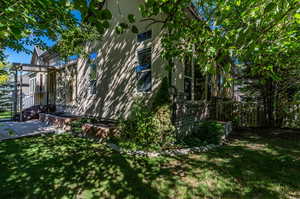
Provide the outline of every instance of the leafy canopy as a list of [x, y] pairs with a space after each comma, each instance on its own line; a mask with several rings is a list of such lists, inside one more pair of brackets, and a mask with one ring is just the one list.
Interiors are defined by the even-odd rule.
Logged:
[[[252, 72], [257, 73], [265, 72], [267, 75], [274, 76], [274, 67], [286, 67], [289, 65], [295, 65], [299, 66], [299, 56], [296, 55], [299, 50], [299, 30], [300, 18], [299, 11], [300, 0], [268, 0], [264, 1], [256, 0], [209, 0], [194, 0], [192, 4], [190, 0], [147, 0], [140, 9], [144, 17], [147, 17], [152, 23], [162, 23], [165, 33], [163, 38], [164, 56], [168, 59], [175, 57], [184, 57], [193, 55], [204, 71], [216, 72], [216, 68], [220, 68], [226, 72], [230, 71], [235, 62], [251, 63], [254, 66]], [[158, 16], [165, 16], [163, 21], [155, 19]]]

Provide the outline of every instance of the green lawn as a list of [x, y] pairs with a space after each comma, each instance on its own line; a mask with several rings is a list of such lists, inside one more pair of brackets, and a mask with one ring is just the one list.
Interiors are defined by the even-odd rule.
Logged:
[[11, 112], [0, 112], [0, 119], [12, 118], [11, 117]]
[[270, 136], [260, 137], [256, 135], [247, 135], [233, 139], [228, 145], [206, 153], [170, 158], [142, 158], [123, 156], [100, 144], [96, 144], [81, 138], [75, 138], [69, 135], [51, 135], [53, 136], [35, 137], [0, 142], [0, 198], [118, 198], [214, 198], [260, 198], [264, 199], [289, 198], [300, 198], [300, 141], [299, 136]]

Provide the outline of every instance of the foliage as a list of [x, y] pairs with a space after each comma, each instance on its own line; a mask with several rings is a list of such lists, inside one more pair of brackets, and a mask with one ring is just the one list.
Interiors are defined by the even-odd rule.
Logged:
[[[77, 0], [60, 0], [56, 1], [32, 0], [26, 0], [26, 3], [19, 0], [5, 0], [0, 6], [0, 49], [10, 48], [18, 52], [22, 51], [30, 53], [26, 46], [36, 45], [43, 49], [48, 47], [44, 39], [47, 38], [57, 42], [55, 46], [52, 50], [60, 53], [61, 57], [65, 57], [76, 54], [85, 54], [83, 45], [96, 40], [101, 40], [102, 36], [110, 26], [110, 21], [113, 17], [111, 11], [105, 7], [106, 0], [91, 0], [87, 1]], [[122, 33], [129, 29], [136, 33], [138, 32], [138, 28], [132, 24], [135, 22], [135, 16], [130, 14], [126, 20], [116, 27], [117, 32]], [[4, 55], [2, 50], [0, 50], [0, 60], [4, 60]]]
[[[171, 60], [175, 57], [183, 58], [193, 54], [195, 60], [203, 71], [215, 73], [217, 69], [225, 72], [229, 72], [235, 62], [240, 61], [251, 64], [251, 72], [257, 74], [262, 74], [269, 77], [276, 77], [276, 67], [286, 67], [290, 65], [299, 66], [299, 56], [296, 56], [300, 46], [299, 41], [299, 6], [300, 2], [297, 0], [269, 0], [265, 1], [255, 0], [235, 0], [231, 1], [215, 0], [210, 1], [200, 0], [193, 1], [193, 7], [190, 0], [166, 0], [162, 1], [150, 0], [140, 7], [142, 15], [150, 20], [150, 24], [163, 23], [163, 28], [165, 33], [162, 40], [165, 58]], [[164, 20], [158, 20], [154, 17], [164, 15]]]
[[[42, 38], [48, 38], [54, 41], [59, 41], [58, 45], [53, 50], [60, 52], [63, 56], [71, 55], [82, 52], [82, 45], [86, 42], [95, 40], [101, 38], [101, 36], [109, 26], [109, 21], [112, 17], [110, 11], [104, 8], [103, 7], [105, 1], [99, 0], [84, 1], [78, 0], [71, 1], [69, 0], [49, 1], [37, 0], [26, 0], [26, 3], [23, 2], [22, 4], [20, 0], [5, 0], [0, 6], [0, 49], [10, 48], [18, 52], [23, 51], [29, 53], [30, 51], [25, 47], [29, 45], [37, 45], [43, 48], [48, 47]], [[3, 51], [0, 51], [0, 60], [4, 59]], [[80, 14], [76, 18], [74, 12], [75, 11]]]
[[120, 120], [119, 124], [120, 136], [117, 141], [121, 146], [137, 148], [149, 149], [156, 149], [165, 147], [172, 144], [175, 139], [174, 132], [174, 128], [171, 121], [171, 113], [168, 105], [163, 106], [155, 110], [155, 112], [145, 105], [142, 100], [138, 100], [133, 104], [132, 110], [131, 117], [126, 120]]
[[7, 119], [11, 118], [12, 114], [12, 112], [6, 111], [4, 111], [0, 109], [0, 119]]
[[84, 54], [84, 50], [83, 46], [89, 42], [95, 41], [97, 40], [101, 40], [102, 36], [105, 32], [110, 26], [110, 22], [108, 21], [112, 19], [112, 15], [109, 10], [104, 7], [106, 0], [96, 0], [86, 1], [77, 0], [69, 2], [72, 10], [76, 10], [79, 14], [81, 19], [77, 20], [77, 24], [73, 26], [69, 29], [65, 31], [61, 32], [61, 35], [59, 35], [57, 44], [53, 50], [60, 52], [61, 55], [67, 56], [77, 54]]
[[[149, 21], [149, 25], [160, 23], [165, 33], [162, 39], [163, 53], [164, 57], [171, 63], [176, 56], [176, 59], [183, 59], [188, 56], [193, 56], [196, 65], [201, 67], [202, 71], [208, 73], [224, 73], [231, 74], [236, 78], [244, 79], [255, 86], [253, 90], [259, 93], [261, 98], [264, 102], [268, 123], [273, 123], [272, 111], [272, 107], [279, 107], [287, 101], [286, 96], [291, 94], [291, 92], [299, 90], [299, 82], [295, 80], [300, 78], [299, 74], [300, 58], [298, 55], [300, 51], [300, 40], [299, 24], [300, 0], [268, 0], [264, 1], [256, 0], [234, 0], [230, 1], [216, 0], [209, 1], [201, 0], [194, 0], [192, 4], [190, 0], [166, 0], [162, 1], [150, 0], [145, 2], [140, 8], [142, 15], [146, 18], [145, 21]], [[228, 85], [234, 81], [234, 78], [226, 78], [224, 85]], [[163, 20], [157, 18], [164, 16]]]
[[0, 85], [6, 83], [8, 81], [9, 77], [9, 73], [7, 64], [4, 64], [6, 63], [0, 61]]
[[[10, 48], [18, 52], [22, 51], [31, 52], [25, 47], [28, 45], [38, 45], [42, 47], [46, 47], [46, 44], [42, 41], [42, 37], [48, 37], [56, 41], [58, 34], [63, 32], [76, 24], [75, 18], [73, 16], [70, 12], [71, 10], [70, 1], [65, 0], [55, 1], [31, 0], [26, 0], [26, 2], [18, 0], [6, 0], [1, 2], [0, 7], [0, 49]], [[2, 50], [0, 50], [0, 60], [4, 60], [4, 55]]]
[[213, 121], [203, 121], [203, 122], [196, 124], [191, 134], [183, 138], [179, 143], [181, 142], [190, 146], [204, 146], [210, 144], [220, 144], [225, 134], [224, 126], [220, 123]]
[[155, 109], [163, 106], [168, 105], [171, 103], [170, 97], [169, 90], [168, 78], [166, 76], [162, 81], [160, 85], [160, 87], [156, 93], [151, 101], [153, 102], [152, 105], [153, 108]]

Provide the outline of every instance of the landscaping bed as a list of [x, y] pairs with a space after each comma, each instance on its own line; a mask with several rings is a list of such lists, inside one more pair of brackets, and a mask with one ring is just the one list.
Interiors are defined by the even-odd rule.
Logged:
[[39, 120], [48, 124], [53, 125], [64, 130], [71, 130], [71, 125], [72, 121], [78, 120], [81, 118], [77, 116], [67, 115], [57, 114], [52, 114], [40, 113], [39, 116]]

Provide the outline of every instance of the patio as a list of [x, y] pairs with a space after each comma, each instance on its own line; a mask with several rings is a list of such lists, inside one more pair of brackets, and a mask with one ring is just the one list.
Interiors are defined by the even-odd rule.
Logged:
[[54, 126], [50, 126], [45, 123], [41, 122], [37, 120], [30, 120], [32, 121], [22, 122], [0, 122], [0, 141], [6, 140], [9, 139], [13, 139], [17, 138], [30, 136], [37, 135], [41, 134], [54, 133], [58, 131]]

